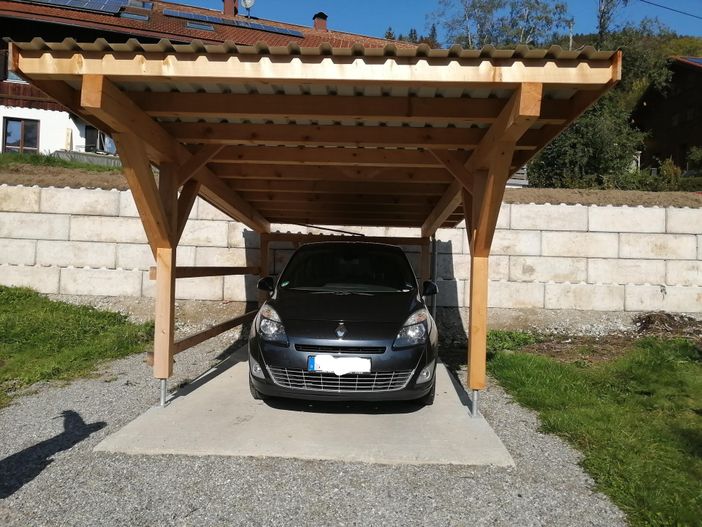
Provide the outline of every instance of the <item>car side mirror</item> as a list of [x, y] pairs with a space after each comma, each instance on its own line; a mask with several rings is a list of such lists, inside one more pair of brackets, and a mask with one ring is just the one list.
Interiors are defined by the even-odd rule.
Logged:
[[422, 296], [432, 296], [438, 294], [438, 286], [432, 281], [425, 281], [423, 284], [423, 289]]
[[259, 281], [257, 285], [258, 289], [262, 291], [273, 292], [275, 288], [275, 283], [273, 277], [268, 276], [263, 278]]

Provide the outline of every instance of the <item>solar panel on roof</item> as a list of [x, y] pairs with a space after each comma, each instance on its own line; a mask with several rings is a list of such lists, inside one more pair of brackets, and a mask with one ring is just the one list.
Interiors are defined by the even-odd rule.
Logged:
[[45, 5], [57, 7], [61, 7], [83, 11], [113, 14], [117, 14], [123, 7], [127, 5], [128, 0], [15, 0], [23, 3]]
[[304, 37], [303, 33], [297, 31], [270, 25], [240, 20], [234, 20], [213, 16], [205, 15], [198, 13], [188, 12], [169, 9], [164, 9], [162, 14], [172, 17], [217, 24], [256, 30], [286, 35], [300, 38]]

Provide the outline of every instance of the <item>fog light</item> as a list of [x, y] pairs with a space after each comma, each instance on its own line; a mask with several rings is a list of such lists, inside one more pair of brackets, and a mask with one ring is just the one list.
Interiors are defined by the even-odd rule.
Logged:
[[252, 358], [250, 358], [250, 370], [252, 375], [257, 378], [264, 379], [265, 377], [262, 369], [258, 362]]
[[434, 369], [435, 362], [433, 360], [431, 363], [422, 369], [417, 379], [416, 384], [423, 384], [432, 380]]

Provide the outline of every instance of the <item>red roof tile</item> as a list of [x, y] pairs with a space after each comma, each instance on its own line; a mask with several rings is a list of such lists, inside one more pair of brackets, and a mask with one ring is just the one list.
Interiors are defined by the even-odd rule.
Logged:
[[[236, 20], [249, 20], [242, 16], [231, 17], [218, 11], [192, 6], [166, 2], [154, 1], [152, 11], [128, 9], [126, 10], [150, 15], [148, 21], [133, 20], [109, 14], [95, 13], [9, 0], [0, 0], [0, 17], [51, 22], [56, 24], [128, 34], [136, 38], [145, 37], [178, 41], [189, 41], [197, 39], [213, 43], [229, 41], [243, 45], [252, 45], [258, 42], [265, 42], [270, 46], [285, 46], [292, 42], [302, 47], [317, 47], [325, 42], [336, 48], [347, 48], [357, 44], [372, 48], [385, 47], [390, 41], [377, 38], [335, 31], [324, 31], [316, 30], [312, 27], [301, 26], [274, 21], [256, 19], [252, 21], [278, 27], [298, 31], [304, 34], [302, 38], [245, 28], [214, 24], [214, 31], [191, 29], [186, 27], [186, 20], [163, 14], [164, 9], [172, 9]], [[413, 45], [402, 42], [394, 42], [397, 47], [413, 47]]]

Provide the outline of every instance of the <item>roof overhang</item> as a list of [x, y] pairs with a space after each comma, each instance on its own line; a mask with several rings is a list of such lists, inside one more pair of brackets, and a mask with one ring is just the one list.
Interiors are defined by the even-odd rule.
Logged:
[[316, 48], [251, 46], [191, 44], [177, 45], [164, 40], [156, 44], [64, 41], [56, 44], [37, 39], [12, 45], [12, 69], [83, 118], [117, 138], [118, 144], [140, 145], [151, 164], [174, 167], [178, 186], [190, 183], [207, 201], [261, 233], [269, 230], [270, 223], [421, 227], [425, 237], [441, 226], [453, 226], [464, 218], [461, 202], [488, 179], [491, 170], [503, 167], [496, 184], [503, 188], [507, 177], [522, 166], [621, 78], [621, 54], [587, 48], [577, 51], [486, 48], [482, 50], [411, 48]]

